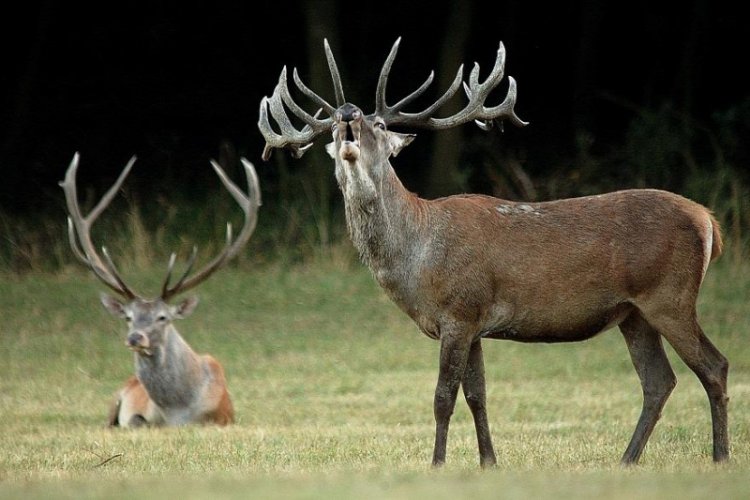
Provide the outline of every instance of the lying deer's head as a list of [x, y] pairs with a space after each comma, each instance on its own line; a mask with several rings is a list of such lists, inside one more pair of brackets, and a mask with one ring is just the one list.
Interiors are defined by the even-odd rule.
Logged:
[[115, 196], [135, 162], [135, 156], [130, 160], [115, 183], [88, 215], [84, 217], [78, 204], [76, 178], [79, 156], [76, 152], [66, 174], [64, 181], [60, 183], [65, 193], [69, 215], [68, 219], [69, 241], [74, 254], [93, 271], [102, 282], [120, 296], [123, 300], [101, 293], [101, 302], [110, 313], [127, 321], [128, 329], [126, 345], [140, 355], [150, 355], [161, 346], [172, 328], [172, 321], [186, 317], [192, 313], [198, 302], [197, 296], [186, 298], [176, 305], [172, 305], [168, 302], [178, 294], [197, 286], [239, 253], [251, 236], [257, 223], [257, 213], [261, 198], [257, 175], [252, 164], [243, 158], [242, 162], [248, 183], [248, 195], [239, 189], [226, 175], [219, 165], [212, 161], [212, 165], [223, 184], [240, 206], [244, 214], [244, 225], [234, 241], [231, 224], [227, 224], [226, 243], [222, 251], [195, 274], [191, 274], [198, 253], [195, 247], [181, 277], [173, 284], [171, 278], [177, 255], [172, 252], [160, 295], [156, 298], [148, 299], [134, 292], [123, 280], [105, 247], [102, 248], [103, 259], [97, 252], [90, 235], [91, 226]]
[[138, 298], [128, 302], [123, 302], [103, 292], [100, 296], [103, 305], [112, 315], [125, 319], [128, 326], [126, 341], [127, 347], [139, 354], [149, 356], [163, 345], [166, 337], [171, 330], [173, 320], [185, 318], [191, 314], [197, 305], [198, 299], [194, 296], [186, 298], [176, 305], [171, 305], [161, 299], [150, 300]]
[[[475, 64], [468, 81], [463, 86], [469, 101], [460, 112], [448, 117], [438, 119], [434, 116], [441, 106], [455, 95], [462, 83], [463, 65], [459, 68], [451, 86], [437, 101], [421, 112], [407, 113], [401, 110], [424, 93], [434, 79], [433, 71], [421, 86], [393, 106], [389, 106], [386, 101], [387, 80], [400, 43], [400, 37], [394, 44], [381, 72], [377, 85], [375, 111], [367, 116], [357, 105], [346, 102], [337, 66], [326, 40], [324, 46], [336, 96], [336, 108], [308, 88], [300, 79], [296, 70], [292, 71], [296, 87], [320, 108], [315, 115], [311, 115], [294, 102], [288, 88], [286, 66], [282, 71], [277, 85], [271, 97], [264, 97], [260, 106], [259, 128], [266, 141], [262, 159], [267, 160], [274, 148], [287, 148], [298, 158], [311, 146], [316, 137], [327, 131], [332, 131], [334, 141], [327, 146], [328, 153], [336, 160], [337, 170], [359, 168], [372, 173], [391, 156], [395, 156], [414, 139], [414, 135], [397, 133], [389, 129], [393, 126], [410, 126], [435, 130], [448, 129], [473, 120], [485, 131], [496, 121], [509, 120], [516, 126], [527, 125], [514, 112], [516, 97], [516, 82], [509, 76], [509, 89], [504, 101], [497, 106], [486, 108], [484, 102], [488, 95], [502, 80], [504, 73], [505, 51], [503, 44], [499, 46], [494, 67], [484, 82], [479, 82], [479, 65]], [[285, 110], [285, 106], [306, 125], [298, 131], [292, 124]], [[269, 112], [279, 126], [281, 133], [274, 132], [269, 121]], [[317, 118], [323, 110], [329, 117], [324, 119]]]

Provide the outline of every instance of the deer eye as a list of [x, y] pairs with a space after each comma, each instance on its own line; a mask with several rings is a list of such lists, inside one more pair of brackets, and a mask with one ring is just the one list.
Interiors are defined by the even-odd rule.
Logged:
[[379, 121], [374, 123], [374, 126], [379, 129], [384, 131], [386, 130], [386, 126], [384, 122], [381, 122]]
[[131, 323], [133, 320], [133, 316], [131, 314], [127, 314], [125, 317], [126, 322]]
[[162, 314], [157, 317], [157, 321], [161, 322], [165, 322], [169, 319], [168, 318], [167, 316]]

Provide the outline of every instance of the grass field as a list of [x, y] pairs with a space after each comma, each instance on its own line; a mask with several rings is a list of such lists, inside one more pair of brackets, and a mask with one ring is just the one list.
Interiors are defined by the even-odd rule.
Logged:
[[[239, 421], [229, 428], [193, 427], [128, 431], [106, 429], [104, 422], [111, 394], [132, 371], [132, 357], [123, 344], [124, 324], [106, 314], [97, 299], [102, 286], [77, 268], [53, 275], [0, 276], [0, 429], [0, 498], [437, 498], [709, 498], [747, 498], [750, 480], [750, 269], [725, 261], [710, 270], [698, 306], [705, 331], [730, 360], [730, 429], [732, 460], [719, 467], [711, 462], [710, 416], [705, 394], [696, 377], [669, 351], [679, 381], [638, 467], [623, 469], [618, 464], [640, 412], [641, 389], [620, 334], [615, 329], [582, 344], [534, 345], [485, 340], [490, 422], [499, 463], [497, 470], [480, 471], [472, 420], [463, 400], [458, 401], [449, 436], [447, 466], [438, 472], [430, 468], [434, 428], [432, 400], [437, 373], [438, 344], [421, 335], [411, 321], [388, 300], [361, 265], [324, 263], [287, 268], [279, 265], [223, 271], [200, 288], [201, 303], [194, 315], [177, 326], [197, 351], [213, 353], [225, 366]], [[156, 290], [158, 283], [145, 274], [127, 278], [140, 290]]]

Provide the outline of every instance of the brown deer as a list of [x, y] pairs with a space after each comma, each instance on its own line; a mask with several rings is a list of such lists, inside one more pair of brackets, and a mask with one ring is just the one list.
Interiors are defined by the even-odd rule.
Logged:
[[[727, 361], [705, 336], [696, 317], [696, 297], [710, 261], [721, 254], [721, 238], [718, 224], [707, 208], [675, 194], [653, 189], [625, 190], [602, 195], [537, 203], [518, 203], [476, 194], [463, 194], [427, 201], [404, 189], [388, 160], [412, 141], [415, 135], [395, 133], [389, 127], [402, 125], [440, 130], [474, 121], [485, 131], [496, 121], [508, 120], [516, 126], [527, 125], [515, 114], [516, 82], [509, 77], [509, 89], [502, 103], [487, 108], [484, 101], [504, 76], [505, 49], [501, 43], [492, 71], [482, 82], [476, 63], [464, 87], [468, 100], [462, 110], [450, 117], [435, 117], [437, 110], [456, 93], [463, 80], [461, 67], [447, 92], [421, 112], [409, 113], [402, 110], [428, 89], [433, 73], [419, 88], [391, 107], [386, 101], [386, 84], [400, 43], [398, 39], [386, 60], [377, 83], [374, 112], [368, 115], [345, 100], [339, 73], [327, 40], [324, 45], [335, 91], [335, 107], [309, 89], [293, 71], [294, 84], [321, 109], [313, 116], [295, 103], [289, 90], [285, 67], [271, 97], [262, 99], [258, 126], [266, 141], [263, 158], [267, 160], [274, 148], [286, 148], [299, 158], [322, 132], [332, 133], [333, 141], [326, 148], [335, 161], [335, 174], [344, 198], [348, 231], [360, 255], [384, 290], [427, 336], [440, 341], [439, 373], [434, 398], [436, 429], [433, 466], [444, 464], [448, 429], [460, 385], [474, 417], [481, 466], [497, 464], [487, 419], [482, 339], [505, 339], [523, 342], [567, 342], [585, 340], [616, 325], [621, 329], [643, 388], [643, 407], [635, 431], [621, 461], [627, 465], [638, 461], [676, 380], [662, 345], [663, 336], [698, 377], [707, 391], [712, 416], [714, 461], [728, 459], [727, 408]], [[287, 108], [305, 125], [300, 130], [290, 122]], [[276, 133], [269, 120], [269, 111], [281, 131]]]
[[130, 160], [115, 183], [87, 216], [83, 215], [78, 203], [76, 180], [79, 156], [76, 152], [61, 185], [64, 190], [69, 214], [68, 223], [70, 245], [75, 255], [90, 268], [101, 281], [125, 300], [121, 301], [105, 293], [101, 293], [101, 301], [109, 312], [126, 320], [128, 325], [126, 344], [134, 353], [136, 372], [116, 394], [110, 409], [108, 422], [111, 426], [180, 425], [191, 423], [211, 423], [226, 425], [234, 422], [234, 412], [222, 366], [213, 356], [196, 354], [173, 325], [173, 320], [187, 317], [197, 305], [197, 297], [186, 298], [176, 305], [170, 305], [170, 299], [198, 285], [238, 254], [253, 233], [261, 200], [258, 179], [252, 164], [242, 158], [248, 185], [248, 195], [238, 188], [215, 162], [211, 162], [221, 181], [242, 209], [245, 223], [234, 240], [231, 225], [227, 225], [226, 243], [221, 252], [196, 273], [191, 273], [197, 254], [195, 246], [182, 276], [172, 284], [171, 275], [177, 257], [172, 253], [159, 298], [149, 299], [137, 294], [125, 284], [106, 249], [102, 247], [103, 259], [97, 252], [90, 236], [91, 226], [116, 195], [134, 163], [135, 157]]

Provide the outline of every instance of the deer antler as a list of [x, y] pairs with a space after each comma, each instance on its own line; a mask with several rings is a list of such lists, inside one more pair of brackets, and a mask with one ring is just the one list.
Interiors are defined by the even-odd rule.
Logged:
[[114, 184], [105, 194], [87, 216], [83, 216], [78, 203], [76, 184], [76, 176], [80, 154], [76, 152], [66, 172], [64, 181], [59, 183], [64, 191], [69, 214], [68, 223], [69, 242], [76, 257], [86, 264], [102, 282], [114, 291], [129, 299], [133, 299], [137, 296], [122, 280], [105, 248], [101, 247], [105, 260], [99, 256], [91, 240], [90, 233], [91, 226], [106, 208], [117, 193], [136, 160], [135, 155], [131, 158]]
[[509, 76], [509, 90], [503, 102], [496, 106], [488, 108], [484, 106], [484, 102], [492, 90], [500, 83], [504, 75], [505, 53], [504, 44], [500, 43], [494, 66], [490, 74], [484, 82], [479, 82], [479, 66], [476, 62], [470, 74], [468, 84], [464, 82], [464, 89], [469, 101], [462, 110], [451, 116], [443, 118], [435, 118], [434, 115], [441, 106], [455, 95], [462, 81], [463, 65], [460, 66], [451, 85], [441, 97], [426, 109], [418, 113], [405, 113], [401, 111], [405, 106], [424, 93], [434, 79], [433, 71], [420, 87], [393, 106], [388, 106], [385, 97], [387, 80], [400, 43], [400, 38], [395, 42], [381, 71], [376, 92], [376, 109], [375, 114], [381, 117], [390, 125], [396, 124], [407, 125], [435, 130], [451, 128], [473, 120], [484, 130], [488, 130], [495, 120], [509, 119], [516, 126], [528, 125], [516, 115], [514, 109], [517, 93], [516, 81]]
[[[460, 112], [448, 117], [435, 119], [434, 114], [458, 91], [463, 79], [463, 65], [460, 66], [451, 85], [440, 98], [423, 111], [416, 113], [406, 113], [401, 110], [424, 93], [434, 80], [434, 71], [430, 74], [423, 84], [391, 107], [386, 103], [386, 90], [387, 82], [401, 39], [397, 38], [382, 68], [376, 90], [376, 111], [368, 117], [380, 116], [390, 125], [405, 125], [436, 130], [454, 127], [472, 120], [484, 130], [488, 130], [496, 120], [508, 119], [516, 126], [528, 125], [516, 115], [514, 109], [517, 92], [516, 81], [508, 76], [509, 86], [508, 92], [502, 103], [493, 107], [485, 107], [484, 103], [490, 92], [500, 83], [504, 75], [505, 51], [504, 45], [500, 43], [493, 69], [484, 82], [479, 82], [479, 65], [475, 64], [469, 76], [469, 83], [464, 82], [463, 86], [469, 101]], [[295, 158], [301, 158], [317, 136], [330, 129], [336, 109], [304, 84], [294, 68], [293, 79], [298, 89], [319, 107], [315, 115], [311, 115], [294, 102], [290, 94], [287, 82], [287, 71], [285, 66], [272, 95], [261, 100], [258, 126], [266, 141], [262, 157], [266, 161], [274, 148], [289, 148]], [[334, 86], [337, 106], [343, 105], [345, 100], [339, 72], [327, 40], [324, 40], [324, 47]], [[285, 110], [285, 106], [306, 125], [300, 130], [295, 128]], [[279, 126], [280, 133], [275, 132], [269, 122], [269, 111]], [[322, 119], [317, 118], [323, 110], [330, 118]]]
[[[79, 154], [76, 152], [63, 180], [60, 184], [64, 191], [69, 214], [68, 223], [70, 245], [75, 255], [90, 268], [103, 283], [116, 292], [131, 300], [138, 297], [122, 280], [106, 249], [102, 246], [103, 260], [96, 251], [90, 235], [91, 226], [112, 200], [126, 178], [136, 159], [132, 157], [116, 181], [87, 216], [83, 216], [78, 204], [76, 182]], [[240, 206], [244, 214], [244, 224], [236, 239], [232, 240], [232, 225], [227, 223], [226, 243], [224, 249], [212, 260], [194, 275], [190, 275], [197, 256], [197, 249], [195, 248], [182, 275], [174, 285], [170, 285], [172, 271], [176, 260], [174, 252], [170, 258], [166, 278], [162, 287], [161, 298], [166, 300], [199, 284], [239, 253], [242, 247], [247, 243], [257, 224], [257, 212], [261, 202], [261, 195], [256, 171], [250, 162], [243, 158], [241, 160], [247, 178], [248, 196], [234, 184], [215, 161], [210, 162], [223, 184]]]
[[[291, 150], [294, 157], [299, 158], [304, 154], [318, 135], [326, 131], [330, 130], [336, 108], [308, 88], [302, 81], [296, 69], [293, 70], [293, 79], [298, 89], [315, 103], [320, 109], [312, 116], [294, 102], [290, 94], [287, 82], [287, 70], [285, 65], [282, 70], [278, 83], [271, 97], [265, 97], [261, 100], [258, 126], [266, 141], [262, 156], [263, 160], [269, 160], [273, 148], [286, 148]], [[343, 88], [336, 63], [327, 40], [324, 40], [324, 47], [333, 82], [337, 106], [342, 106], [345, 102]], [[291, 122], [284, 108], [284, 103], [294, 114], [306, 124], [301, 130], [297, 130]], [[274, 119], [279, 125], [281, 134], [276, 133], [271, 127], [268, 117], [269, 110]], [[324, 109], [330, 117], [326, 119], [318, 119], [319, 115]]]
[[232, 182], [218, 164], [212, 160], [211, 164], [224, 185], [241, 208], [244, 214], [244, 224], [236, 239], [232, 241], [232, 226], [228, 222], [226, 233], [226, 242], [222, 251], [200, 270], [191, 276], [191, 272], [197, 256], [197, 248], [194, 247], [183, 274], [174, 285], [170, 285], [172, 271], [176, 260], [176, 253], [171, 253], [166, 277], [162, 287], [161, 298], [165, 301], [174, 296], [198, 285], [238, 254], [253, 233], [257, 223], [257, 216], [258, 208], [261, 204], [261, 194], [257, 174], [252, 164], [246, 158], [241, 158], [248, 184], [248, 196]]

